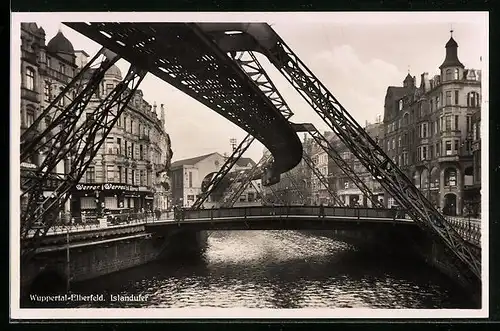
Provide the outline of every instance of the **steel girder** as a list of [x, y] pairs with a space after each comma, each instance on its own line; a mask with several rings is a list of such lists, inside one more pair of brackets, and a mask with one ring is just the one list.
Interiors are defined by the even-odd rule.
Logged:
[[299, 163], [302, 151], [301, 142], [285, 118], [273, 106], [258, 87], [238, 67], [196, 24], [190, 23], [64, 23], [72, 28], [117, 53], [130, 62], [139, 64], [153, 74], [194, 98], [240, 127], [264, 144], [274, 155], [273, 174], [280, 174], [292, 168]]
[[[232, 58], [245, 73], [250, 78], [281, 114], [288, 120], [293, 114], [293, 113], [259, 62], [255, 55], [251, 52], [242, 51], [244, 52], [233, 52], [229, 54]], [[233, 152], [231, 156], [227, 159], [221, 168], [208, 184], [208, 189], [200, 195], [190, 209], [199, 209], [210, 195], [218, 186], [235, 164], [247, 150], [255, 139], [249, 133], [245, 138]]]
[[299, 199], [303, 201], [303, 203], [306, 203], [306, 201], [305, 197], [300, 189], [300, 187], [296, 180], [295, 179], [290, 173], [291, 172], [286, 172], [285, 175], [290, 181], [294, 189], [297, 193], [299, 197]]
[[255, 138], [249, 134], [245, 138], [235, 149], [231, 155], [224, 163], [221, 168], [216, 174], [210, 181], [207, 187], [206, 191], [202, 192], [194, 203], [191, 207], [191, 209], [196, 210], [201, 208], [203, 204], [206, 200], [217, 188], [223, 179], [229, 172], [236, 163], [249, 147]]
[[303, 154], [303, 158], [307, 165], [312, 171], [315, 175], [317, 177], [333, 199], [335, 203], [339, 206], [344, 206], [344, 204], [341, 199], [337, 196], [336, 192], [331, 189], [327, 179], [316, 167], [312, 159], [304, 152]]
[[256, 48], [269, 58], [271, 62], [287, 79], [310, 105], [315, 111], [329, 126], [381, 185], [388, 192], [403, 206], [421, 228], [442, 241], [453, 253], [457, 266], [468, 280], [476, 284], [481, 284], [481, 257], [468, 247], [467, 243], [436, 209], [404, 173], [399, 169], [378, 145], [354, 119], [311, 71], [307, 67], [268, 24], [259, 24], [259, 28], [266, 34], [265, 44], [257, 38], [253, 38]]
[[[35, 150], [39, 150], [44, 148], [51, 149], [56, 144], [52, 142], [61, 138], [59, 137], [68, 133], [64, 130], [61, 130], [55, 134], [51, 138], [47, 138], [63, 123], [71, 123], [80, 116], [83, 111], [90, 100], [88, 96], [95, 92], [106, 71], [119, 59], [119, 56], [104, 48], [102, 48], [77, 74], [62, 90], [56, 97], [42, 112], [35, 120], [33, 124], [21, 135], [21, 147], [20, 158], [21, 162], [25, 161]], [[42, 132], [38, 133], [37, 129], [42, 121], [48, 116], [50, 116], [51, 120], [48, 126]], [[59, 106], [59, 101], [64, 98], [70, 100], [70, 104], [66, 107]], [[71, 91], [74, 91], [75, 98], [69, 96]], [[92, 82], [95, 84], [88, 84]]]
[[310, 123], [304, 123], [300, 124], [291, 124], [297, 132], [307, 132], [314, 140], [329, 156], [335, 163], [348, 177], [372, 203], [374, 207], [383, 208], [383, 206], [377, 198], [366, 185], [361, 179], [347, 163], [324, 136], [320, 133], [314, 125]]
[[[22, 192], [20, 197], [28, 197], [27, 205], [21, 216], [21, 237], [24, 238], [35, 222], [45, 217], [47, 212], [53, 209], [59, 198], [55, 193], [53, 198], [43, 199], [43, 191], [47, 189], [47, 184], [55, 182], [53, 190], [66, 185], [65, 181], [70, 180], [63, 174], [54, 174], [53, 171], [59, 162], [64, 161], [67, 156], [75, 153], [74, 147], [81, 142], [80, 138], [75, 136], [79, 130], [78, 125], [80, 119], [106, 72], [119, 58], [109, 50], [101, 49], [96, 55], [74, 78], [51, 103], [21, 137], [21, 161], [26, 160], [32, 153], [47, 153], [46, 157], [36, 170], [21, 172], [21, 184]], [[73, 88], [77, 94], [66, 108], [59, 107], [59, 102], [62, 98], [66, 97]], [[35, 135], [37, 127], [44, 118], [51, 114], [53, 118], [47, 127], [39, 134]], [[53, 201], [45, 209], [43, 205], [47, 203], [49, 199]]]
[[285, 204], [285, 202], [282, 198], [276, 191], [273, 187], [273, 185], [267, 187], [270, 189], [270, 190], [272, 194], [277, 202], [282, 202], [280, 203]]
[[[35, 204], [29, 205], [27, 211], [22, 219], [26, 222], [22, 230], [22, 238], [28, 237], [28, 233], [33, 223], [41, 218], [41, 214], [55, 205], [63, 203], [69, 198], [71, 188], [78, 183], [100, 148], [111, 130], [128, 104], [147, 72], [132, 66], [131, 66], [124, 79], [120, 82], [114, 88], [97, 107], [93, 112], [89, 120], [84, 121], [82, 125], [75, 129], [71, 136], [71, 143], [68, 149], [72, 150], [71, 168], [64, 181], [54, 190], [53, 199], [48, 198], [39, 205]], [[54, 219], [49, 219], [44, 223], [43, 228], [36, 229], [34, 235], [27, 241], [23, 251], [23, 256], [28, 257], [33, 253], [39, 243], [40, 236], [44, 236], [51, 226]]]
[[[71, 152], [72, 136], [85, 109], [93, 96], [106, 72], [119, 58], [109, 50], [101, 49], [96, 55], [61, 92], [49, 105], [21, 137], [21, 162], [25, 161], [29, 156], [35, 153], [44, 153], [48, 154], [37, 170], [29, 172], [28, 176], [22, 175], [22, 190], [21, 197], [31, 195], [38, 196], [48, 180], [53, 176], [53, 171], [59, 162], [63, 161], [66, 156]], [[59, 101], [68, 95], [73, 88], [76, 95], [66, 108], [59, 106]], [[45, 117], [50, 115], [51, 119], [49, 124], [41, 133], [37, 134], [36, 129]], [[62, 182], [66, 179], [60, 175], [56, 178]]]
[[252, 180], [251, 183], [251, 184], [254, 189], [257, 193], [258, 195], [261, 199], [262, 203], [266, 204], [268, 203], [266, 198], [265, 197], [262, 193], [262, 189], [259, 189]]
[[272, 156], [271, 154], [265, 155], [260, 159], [258, 163], [253, 166], [249, 171], [242, 171], [235, 177], [228, 190], [224, 194], [221, 200], [221, 206], [225, 207], [229, 207], [233, 206], [236, 201], [242, 193], [250, 184], [255, 178], [259, 178], [259, 176], [262, 176], [264, 168], [269, 165], [272, 160]]

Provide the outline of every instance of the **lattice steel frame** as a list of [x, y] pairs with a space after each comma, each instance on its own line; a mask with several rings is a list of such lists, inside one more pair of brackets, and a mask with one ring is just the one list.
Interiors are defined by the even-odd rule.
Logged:
[[[23, 191], [21, 197], [29, 196], [28, 206], [37, 196], [41, 196], [44, 188], [44, 182], [51, 177], [58, 163], [64, 160], [67, 155], [73, 153], [72, 147], [79, 142], [73, 138], [79, 122], [88, 104], [98, 89], [106, 71], [119, 59], [117, 55], [103, 48], [96, 55], [61, 92], [50, 104], [22, 136], [21, 141], [25, 143], [21, 145], [21, 162], [25, 160], [33, 153], [46, 153], [47, 155], [37, 170], [31, 171], [32, 175], [22, 178]], [[58, 106], [60, 100], [68, 95], [72, 88], [81, 89], [75, 97], [65, 109]], [[55, 109], [52, 121], [40, 134], [36, 134], [36, 128], [45, 117]], [[89, 79], [83, 78], [90, 69], [94, 70]], [[67, 180], [64, 176], [58, 175], [60, 181]], [[42, 211], [40, 217], [43, 217], [46, 211]], [[99, 61], [101, 56], [105, 57]]]
[[271, 50], [263, 48], [261, 50], [292, 85], [337, 135], [366, 168], [379, 182], [408, 212], [421, 228], [440, 238], [459, 260], [467, 266], [467, 268], [460, 267], [467, 278], [472, 281], [481, 281], [481, 259], [458, 233], [434, 207], [431, 203], [402, 171], [397, 167], [381, 148], [352, 117], [338, 101], [275, 32], [277, 41]]
[[232, 168], [251, 145], [255, 138], [248, 134], [240, 144], [235, 149], [231, 155], [224, 163], [221, 168], [216, 174], [210, 181], [207, 187], [206, 191], [202, 192], [194, 203], [191, 207], [192, 210], [196, 210], [201, 208], [203, 204], [206, 200], [217, 188], [222, 181], [225, 176], [229, 173]]
[[304, 204], [306, 201], [305, 197], [299, 185], [295, 179], [294, 176], [291, 175], [290, 172], [286, 172], [285, 175], [290, 181], [293, 187], [295, 192], [297, 192], [298, 195], [300, 200], [302, 200]]
[[65, 24], [119, 54], [131, 63], [139, 63], [150, 72], [223, 116], [249, 133], [264, 144], [276, 158], [272, 170], [277, 173], [282, 173], [291, 169], [299, 162], [302, 148], [300, 141], [286, 119], [277, 111], [269, 100], [228, 55], [223, 51], [194, 23], [116, 23], [112, 22], [100, 23], [78, 23], [73, 22]]
[[[48, 138], [52, 133], [62, 122], [66, 125], [71, 125], [80, 117], [92, 96], [99, 87], [99, 85], [104, 76], [105, 72], [119, 59], [119, 56], [102, 47], [98, 52], [77, 74], [62, 90], [43, 111], [35, 120], [31, 126], [21, 135], [21, 146], [20, 159], [22, 163], [34, 152], [44, 148], [51, 149], [57, 144], [60, 149], [61, 141], [66, 138], [67, 131], [61, 130], [55, 134]], [[52, 117], [50, 123], [42, 132], [38, 133], [37, 130], [40, 124], [48, 116]], [[71, 100], [70, 104], [66, 107], [59, 106], [59, 101], [64, 98]], [[71, 91], [75, 91], [75, 98], [69, 97]], [[91, 71], [90, 78], [85, 76]]]
[[257, 176], [262, 175], [264, 168], [269, 165], [272, 160], [272, 156], [271, 154], [265, 155], [260, 159], [258, 163], [253, 166], [249, 171], [242, 171], [235, 177], [233, 182], [228, 189], [224, 194], [221, 200], [222, 201], [221, 206], [224, 207], [229, 207], [233, 206], [236, 201], [242, 193], [250, 184]]
[[322, 149], [325, 153], [326, 152], [329, 156], [335, 163], [344, 173], [360, 190], [372, 203], [374, 207], [383, 208], [385, 207], [382, 204], [361, 179], [356, 173], [347, 163], [335, 149], [325, 137], [321, 134], [313, 124], [309, 123], [302, 124], [293, 124], [297, 132], [307, 132]]
[[259, 197], [260, 197], [262, 202], [265, 204], [267, 204], [267, 201], [265, 197], [262, 193], [262, 189], [258, 189], [258, 188], [253, 181], [250, 181], [251, 185], [257, 193]]
[[312, 170], [316, 177], [317, 177], [333, 199], [335, 203], [339, 206], [344, 206], [344, 204], [341, 199], [340, 199], [336, 193], [336, 192], [331, 189], [327, 179], [316, 167], [313, 161], [308, 154], [304, 152], [303, 155], [303, 159], [306, 163], [308, 167]]
[[[59, 185], [53, 193], [53, 198], [47, 198], [39, 206], [35, 199], [40, 198], [35, 196], [34, 199], [29, 199], [35, 203], [29, 203], [27, 209], [22, 218], [21, 238], [27, 238], [29, 231], [34, 223], [39, 220], [45, 211], [53, 207], [54, 205], [64, 203], [69, 197], [71, 188], [78, 183], [106, 139], [107, 136], [128, 104], [147, 72], [132, 66], [131, 66], [124, 79], [120, 82], [114, 88], [97, 107], [93, 112], [91, 120], [86, 121], [71, 134], [71, 140], [67, 148], [74, 152], [70, 170], [66, 177], [66, 180]], [[27, 241], [23, 251], [23, 256], [28, 256], [36, 249], [41, 236], [45, 235], [48, 230], [51, 226], [54, 219], [50, 219], [43, 224], [43, 228], [36, 229], [34, 235]]]
[[[228, 55], [255, 84], [269, 100], [276, 109], [287, 119], [293, 116], [293, 113], [264, 69], [253, 52], [244, 51], [238, 52], [229, 52]], [[208, 184], [208, 189], [200, 195], [190, 209], [200, 209], [204, 202], [218, 186], [222, 180], [251, 145], [255, 138], [249, 134], [245, 138], [233, 152], [221, 168]]]

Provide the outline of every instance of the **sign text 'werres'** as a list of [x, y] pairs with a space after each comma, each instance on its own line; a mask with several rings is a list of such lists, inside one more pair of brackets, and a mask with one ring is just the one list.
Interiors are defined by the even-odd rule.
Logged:
[[90, 191], [94, 190], [103, 191], [112, 190], [133, 191], [139, 191], [139, 187], [130, 185], [122, 184], [116, 184], [106, 183], [104, 184], [78, 184], [75, 186], [76, 190], [81, 191]]

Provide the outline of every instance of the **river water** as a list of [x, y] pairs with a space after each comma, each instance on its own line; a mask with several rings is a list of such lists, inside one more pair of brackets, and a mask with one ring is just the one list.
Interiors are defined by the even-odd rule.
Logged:
[[202, 260], [171, 263], [157, 262], [116, 273], [75, 285], [72, 290], [79, 293], [103, 293], [107, 298], [111, 294], [136, 295], [148, 295], [147, 300], [142, 302], [104, 302], [83, 305], [79, 307], [154, 307], [177, 308], [185, 307], [258, 308], [414, 308], [432, 309], [437, 308], [472, 308], [468, 299], [462, 291], [437, 271], [416, 260], [382, 258], [384, 254], [370, 255], [346, 243], [328, 238], [291, 231], [234, 231], [230, 232], [213, 232], [208, 239], [207, 249]]

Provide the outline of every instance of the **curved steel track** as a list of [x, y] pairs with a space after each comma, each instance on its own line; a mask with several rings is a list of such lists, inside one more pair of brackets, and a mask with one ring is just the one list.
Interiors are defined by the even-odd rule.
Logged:
[[278, 175], [292, 169], [300, 162], [302, 154], [302, 145], [299, 138], [287, 120], [229, 56], [214, 43], [211, 37], [202, 31], [196, 23], [87, 23], [73, 22], [65, 24], [121, 56], [128, 61], [147, 70], [212, 109], [252, 135], [267, 147], [274, 157], [272, 169], [273, 175]]

